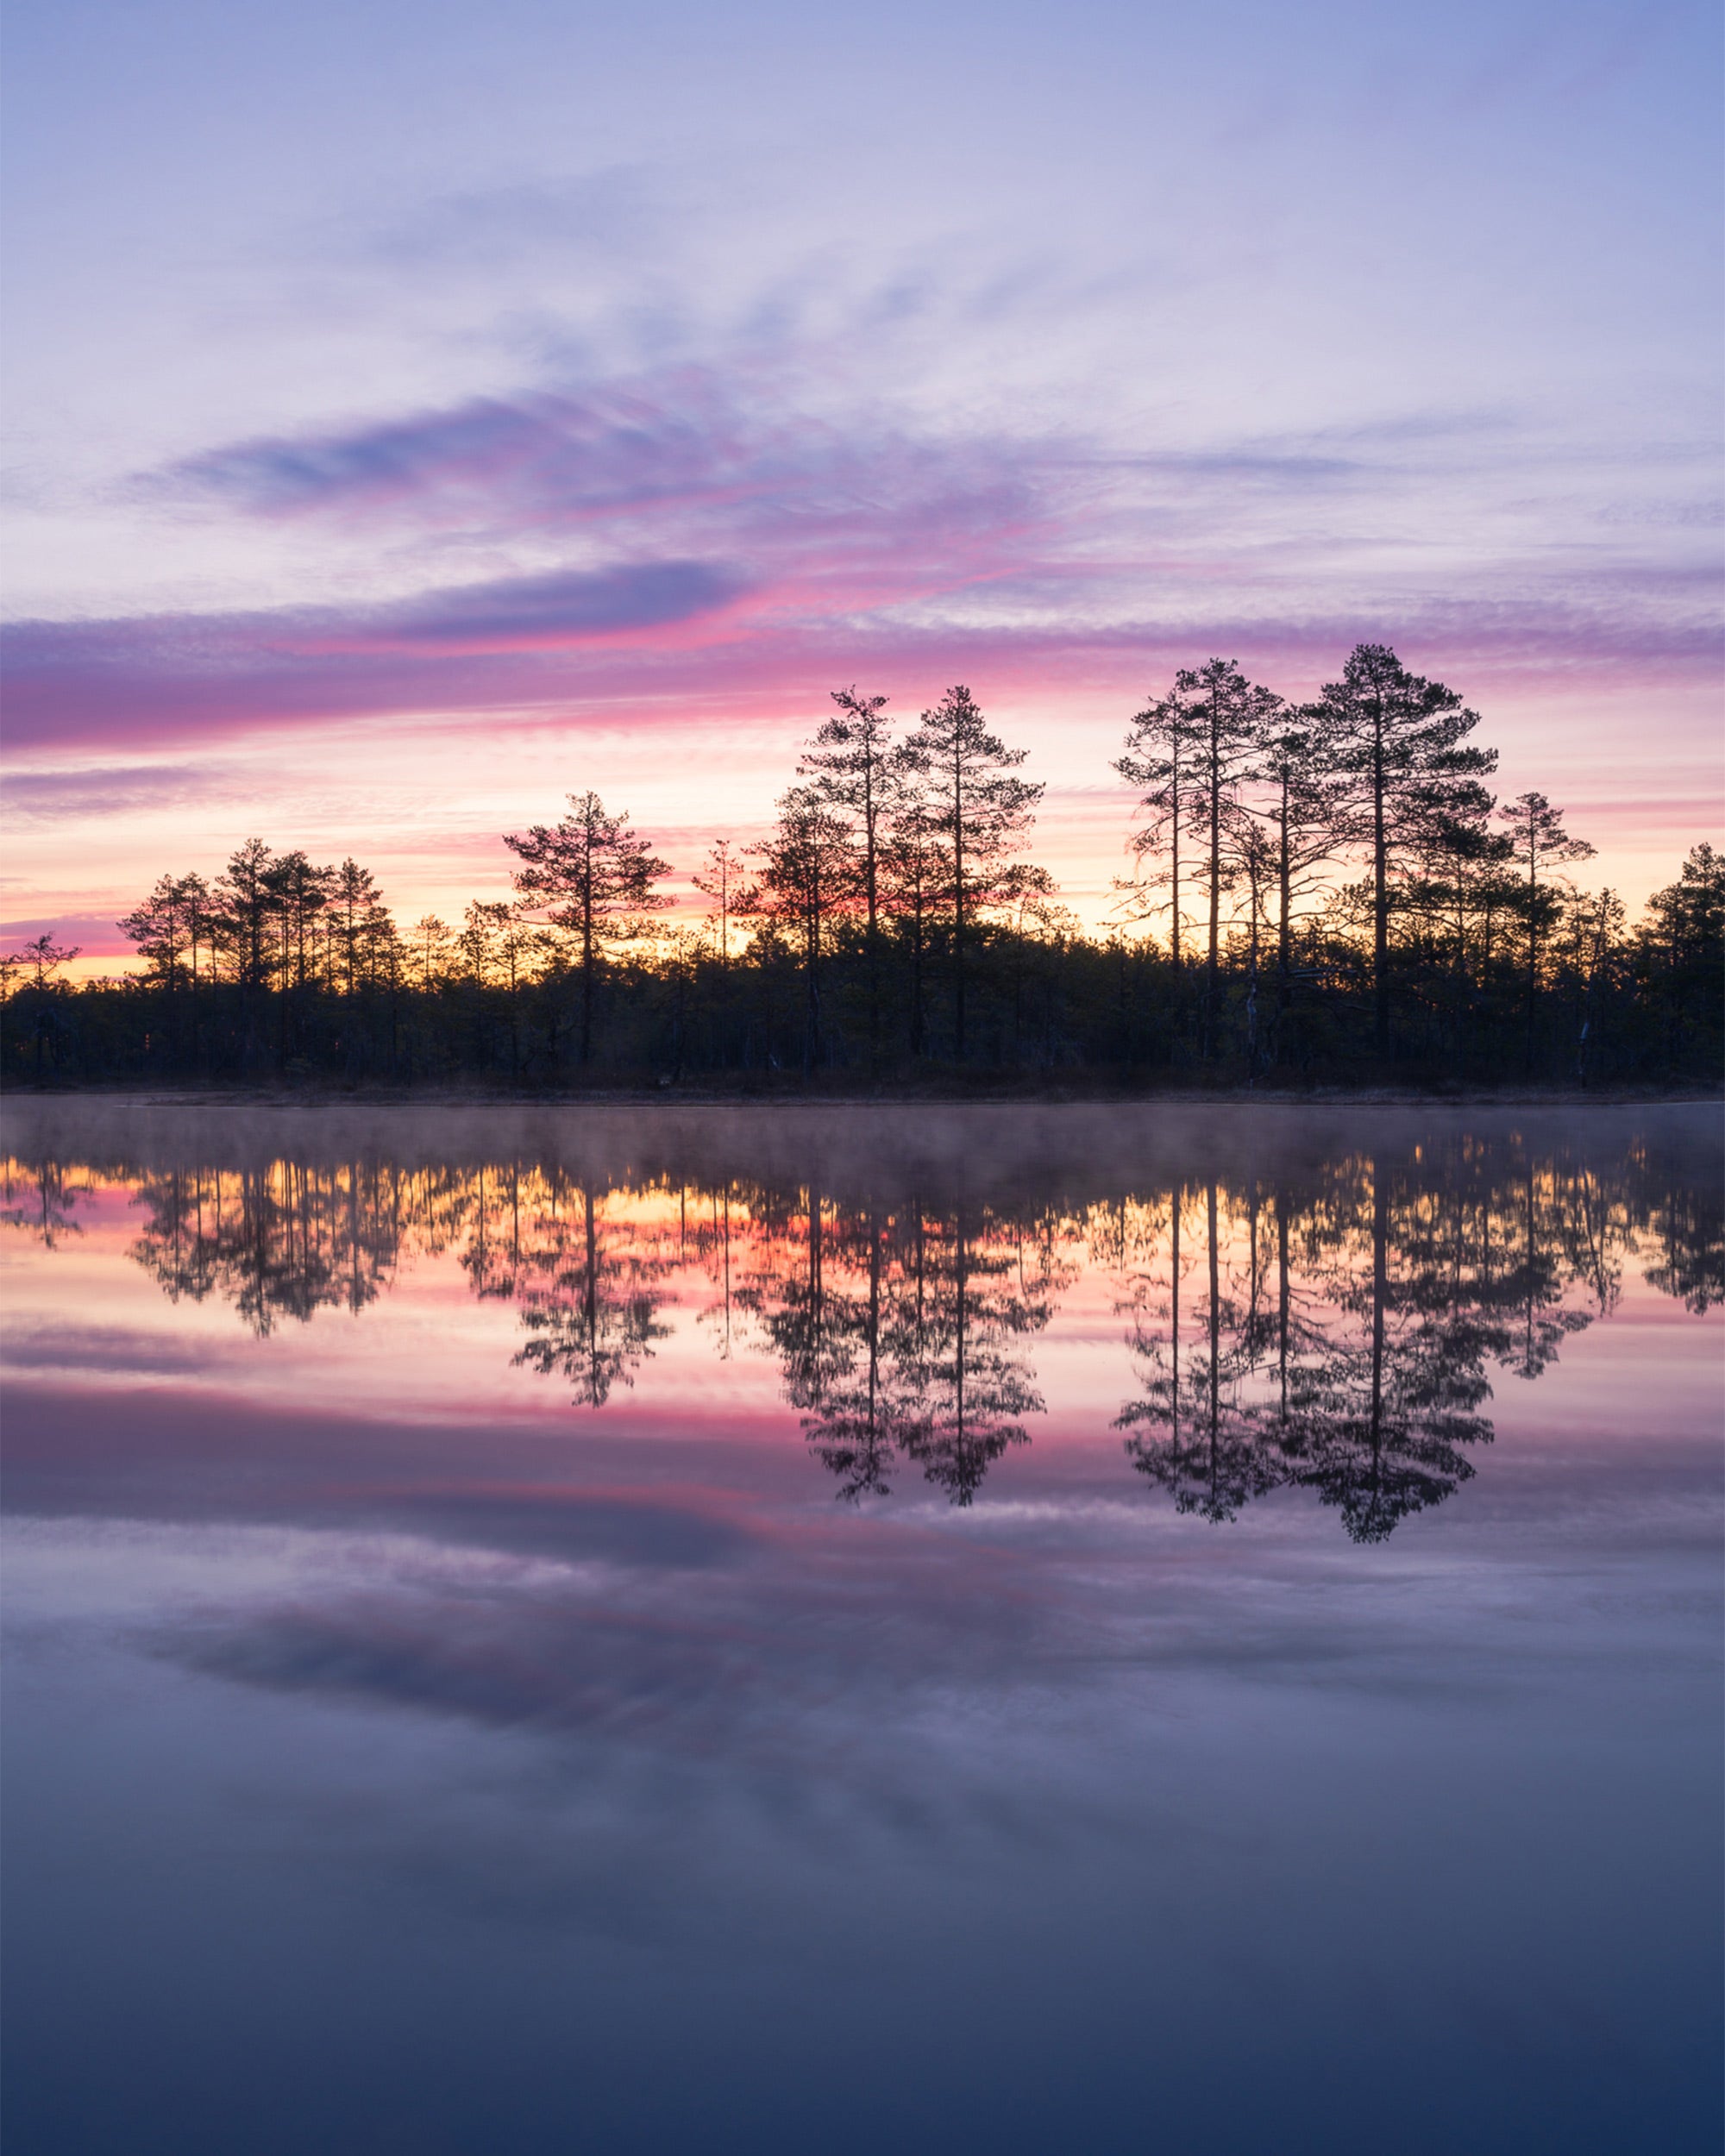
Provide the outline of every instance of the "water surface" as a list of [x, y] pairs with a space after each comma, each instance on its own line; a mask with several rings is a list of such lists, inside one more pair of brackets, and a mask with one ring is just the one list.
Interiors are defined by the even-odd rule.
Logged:
[[7, 2146], [28, 2152], [701, 2150], [1686, 2151], [1717, 2147], [1720, 2021], [1721, 1154], [1713, 1111], [336, 1110], [34, 1103], [9, 1111], [5, 1203]]

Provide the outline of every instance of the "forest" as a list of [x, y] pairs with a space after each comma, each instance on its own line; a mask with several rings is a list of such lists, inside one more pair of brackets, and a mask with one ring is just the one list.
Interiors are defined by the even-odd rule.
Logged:
[[138, 950], [138, 970], [74, 984], [65, 971], [78, 950], [45, 934], [0, 959], [0, 1071], [11, 1087], [175, 1082], [390, 1087], [448, 1085], [539, 1093], [656, 1087], [827, 1091], [1201, 1087], [1714, 1086], [1725, 1057], [1725, 857], [1699, 843], [1633, 924], [1619, 896], [1577, 874], [1595, 850], [1542, 792], [1495, 797], [1496, 752], [1474, 738], [1481, 721], [1452, 688], [1410, 673], [1386, 645], [1360, 644], [1313, 702], [1294, 705], [1221, 658], [1184, 670], [1129, 721], [1115, 764], [1126, 843], [1107, 928], [1087, 933], [1030, 852], [1041, 786], [961, 686], [902, 729], [881, 696], [837, 690], [759, 841], [718, 838], [689, 878], [705, 912], [672, 920], [674, 865], [593, 791], [573, 793], [560, 821], [506, 836], [515, 898], [469, 903], [461, 923], [398, 921], [371, 872], [248, 839], [217, 874], [167, 873], [118, 924]]

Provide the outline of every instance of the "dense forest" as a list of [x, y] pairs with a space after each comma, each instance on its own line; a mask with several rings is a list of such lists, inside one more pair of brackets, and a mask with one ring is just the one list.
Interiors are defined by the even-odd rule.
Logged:
[[217, 875], [167, 874], [120, 924], [143, 960], [141, 972], [72, 985], [62, 970], [78, 952], [45, 936], [3, 957], [3, 1070], [8, 1082], [455, 1083], [539, 1090], [656, 1084], [850, 1089], [909, 1085], [1305, 1086], [1395, 1081], [1433, 1087], [1716, 1082], [1725, 1055], [1725, 858], [1699, 843], [1633, 926], [1615, 892], [1587, 889], [1574, 872], [1594, 851], [1540, 792], [1500, 803], [1488, 787], [1497, 761], [1458, 693], [1409, 673], [1386, 646], [1360, 645], [1313, 703], [1295, 705], [1220, 658], [1186, 671], [1132, 719], [1115, 766], [1130, 839], [1107, 931], [1086, 934], [1027, 849], [1042, 789], [961, 686], [901, 731], [881, 696], [838, 691], [758, 843], [717, 840], [691, 880], [707, 909], [697, 923], [668, 922], [670, 863], [592, 791], [573, 795], [561, 822], [510, 835], [515, 899], [471, 903], [459, 928], [430, 916], [404, 926], [367, 869], [247, 840]]

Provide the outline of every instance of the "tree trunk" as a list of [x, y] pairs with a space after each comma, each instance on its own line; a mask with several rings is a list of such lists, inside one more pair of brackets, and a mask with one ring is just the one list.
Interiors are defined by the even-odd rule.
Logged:
[[1385, 825], [1385, 782], [1381, 698], [1377, 712], [1372, 772], [1374, 835], [1373, 853], [1374, 896], [1374, 996], [1376, 1049], [1380, 1060], [1388, 1061], [1391, 1051], [1388, 932], [1387, 843]]
[[1178, 743], [1176, 738], [1171, 749], [1171, 798], [1172, 801], [1170, 881], [1171, 906], [1170, 945], [1171, 968], [1176, 989], [1179, 983], [1181, 967], [1179, 888], [1179, 862], [1182, 809], [1178, 762]]
[[1220, 772], [1216, 692], [1212, 691], [1211, 704], [1208, 786], [1209, 867], [1208, 923], [1201, 1055], [1209, 1062], [1214, 1052], [1215, 1011], [1218, 987], [1220, 874]]
[[1283, 1033], [1290, 994], [1291, 950], [1291, 868], [1289, 824], [1289, 787], [1286, 764], [1282, 772], [1282, 809], [1279, 837], [1279, 912], [1277, 945], [1277, 979], [1274, 1047], [1274, 1057], [1279, 1063], [1284, 1057]]
[[1530, 1078], [1534, 1073], [1535, 1039], [1535, 1008], [1537, 994], [1538, 910], [1535, 849], [1530, 837], [1528, 884], [1527, 887], [1528, 953], [1526, 997], [1524, 1055], [1524, 1075]]
[[593, 980], [593, 951], [592, 899], [590, 889], [583, 905], [581, 1011], [579, 1060], [584, 1072], [589, 1062], [592, 1031]]
[[955, 883], [954, 887], [955, 910], [954, 956], [955, 965], [955, 1059], [962, 1066], [966, 1056], [964, 862], [963, 859], [963, 817], [961, 770], [955, 762], [954, 818], [953, 827]]

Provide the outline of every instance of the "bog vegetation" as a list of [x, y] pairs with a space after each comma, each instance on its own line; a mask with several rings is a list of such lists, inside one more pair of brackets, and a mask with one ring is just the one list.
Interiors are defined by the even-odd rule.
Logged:
[[166, 874], [121, 924], [145, 962], [140, 973], [72, 986], [61, 969], [78, 953], [45, 936], [4, 958], [4, 1072], [10, 1081], [329, 1080], [349, 1084], [471, 1081], [536, 1089], [673, 1082], [861, 1087], [925, 1082], [1313, 1084], [1659, 1083], [1717, 1080], [1725, 1044], [1725, 859], [1699, 843], [1634, 925], [1615, 893], [1586, 888], [1577, 872], [1594, 850], [1541, 792], [1497, 801], [1477, 716], [1445, 685], [1411, 674], [1386, 646], [1360, 645], [1314, 703], [1295, 706], [1220, 658], [1180, 674], [1130, 722], [1117, 763], [1131, 861], [1106, 932], [1085, 934], [1028, 849], [1041, 788], [962, 686], [901, 729], [881, 696], [838, 691], [759, 843], [718, 839], [691, 879], [707, 907], [698, 925], [668, 922], [670, 862], [593, 791], [573, 794], [561, 820], [511, 835], [515, 899], [471, 903], [461, 923], [398, 922], [369, 871], [248, 840], [216, 875]]

